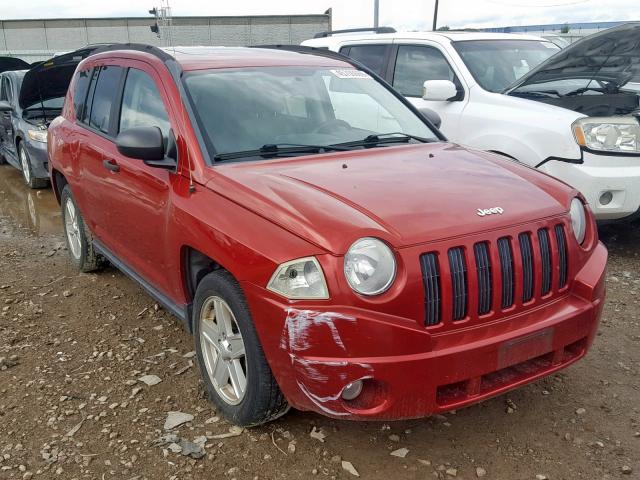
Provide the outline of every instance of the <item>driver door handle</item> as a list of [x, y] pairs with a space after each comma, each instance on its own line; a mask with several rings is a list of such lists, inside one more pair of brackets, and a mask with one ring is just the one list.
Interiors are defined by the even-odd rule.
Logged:
[[105, 159], [103, 162], [103, 166], [107, 169], [113, 172], [119, 172], [120, 168], [118, 164], [112, 159]]

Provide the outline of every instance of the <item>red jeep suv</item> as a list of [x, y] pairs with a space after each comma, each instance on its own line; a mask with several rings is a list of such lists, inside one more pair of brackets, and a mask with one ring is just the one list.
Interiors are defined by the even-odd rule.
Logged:
[[583, 357], [594, 339], [603, 305], [606, 252], [584, 198], [571, 187], [506, 158], [449, 144], [427, 118], [365, 67], [337, 54], [302, 48], [157, 48], [139, 45], [110, 46], [79, 63], [61, 114], [48, 129], [51, 182], [61, 206], [70, 259], [83, 271], [98, 269], [106, 259], [136, 281], [193, 332], [198, 362], [211, 400], [228, 419], [240, 425], [254, 425], [279, 417], [290, 406], [344, 419], [405, 419], [458, 408], [485, 399], [559, 370]]

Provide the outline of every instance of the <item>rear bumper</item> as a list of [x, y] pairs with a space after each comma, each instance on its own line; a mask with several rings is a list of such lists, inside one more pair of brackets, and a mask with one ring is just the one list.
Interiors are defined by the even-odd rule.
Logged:
[[[600, 155], [584, 152], [582, 164], [574, 164], [558, 161], [552, 161], [547, 163], [540, 168], [544, 172], [562, 180], [579, 190], [585, 197], [597, 220], [604, 221], [621, 220], [634, 214], [640, 210], [640, 157], [608, 155]], [[606, 191], [611, 193], [611, 200], [605, 204], [601, 201], [601, 197]]]
[[[332, 417], [365, 420], [391, 420], [421, 417], [461, 407], [507, 391], [566, 367], [585, 355], [595, 337], [604, 300], [604, 277], [607, 253], [603, 246], [599, 245], [585, 266], [577, 275], [568, 294], [536, 309], [495, 322], [438, 334], [430, 334], [416, 322], [346, 307], [299, 303], [290, 304], [253, 284], [243, 284], [266, 356], [283, 392], [292, 406], [302, 410], [309, 410]], [[346, 401], [340, 397], [344, 386], [357, 380], [363, 380], [363, 392], [356, 400]]]

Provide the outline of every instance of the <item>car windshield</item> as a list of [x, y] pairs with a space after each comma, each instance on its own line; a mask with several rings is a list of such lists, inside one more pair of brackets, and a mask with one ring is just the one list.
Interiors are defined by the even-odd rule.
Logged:
[[517, 80], [545, 60], [560, 50], [559, 46], [547, 41], [525, 40], [476, 40], [474, 41], [460, 41], [452, 43], [476, 81], [486, 90], [493, 92], [502, 92]]
[[221, 69], [193, 72], [185, 74], [185, 85], [208, 149], [213, 156], [264, 149], [273, 151], [275, 146], [332, 146], [361, 141], [368, 137], [385, 134], [412, 141], [411, 136], [434, 141], [439, 138], [421, 119], [380, 83], [364, 72], [351, 68], [291, 67], [259, 67], [261, 68]]
[[25, 108], [24, 110], [29, 110], [48, 109], [61, 110], [64, 103], [65, 97], [59, 97], [55, 98], [52, 98], [45, 100], [42, 102], [38, 102]]

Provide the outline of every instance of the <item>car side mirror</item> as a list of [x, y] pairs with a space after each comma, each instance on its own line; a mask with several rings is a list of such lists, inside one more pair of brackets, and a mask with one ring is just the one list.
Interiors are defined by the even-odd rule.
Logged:
[[458, 92], [457, 88], [453, 82], [449, 80], [429, 80], [424, 82], [423, 87], [423, 99], [429, 101], [448, 101], [453, 100], [458, 96]]
[[418, 109], [420, 113], [432, 123], [436, 128], [440, 129], [441, 124], [442, 120], [439, 114], [433, 110], [425, 107]]
[[151, 167], [165, 168], [169, 170], [175, 170], [176, 166], [176, 160], [165, 156], [164, 140], [161, 129], [157, 127], [134, 127], [120, 133], [116, 139], [116, 147], [120, 153], [126, 157], [142, 160]]
[[8, 112], [12, 111], [12, 108], [10, 104], [6, 101], [0, 101], [0, 112]]

